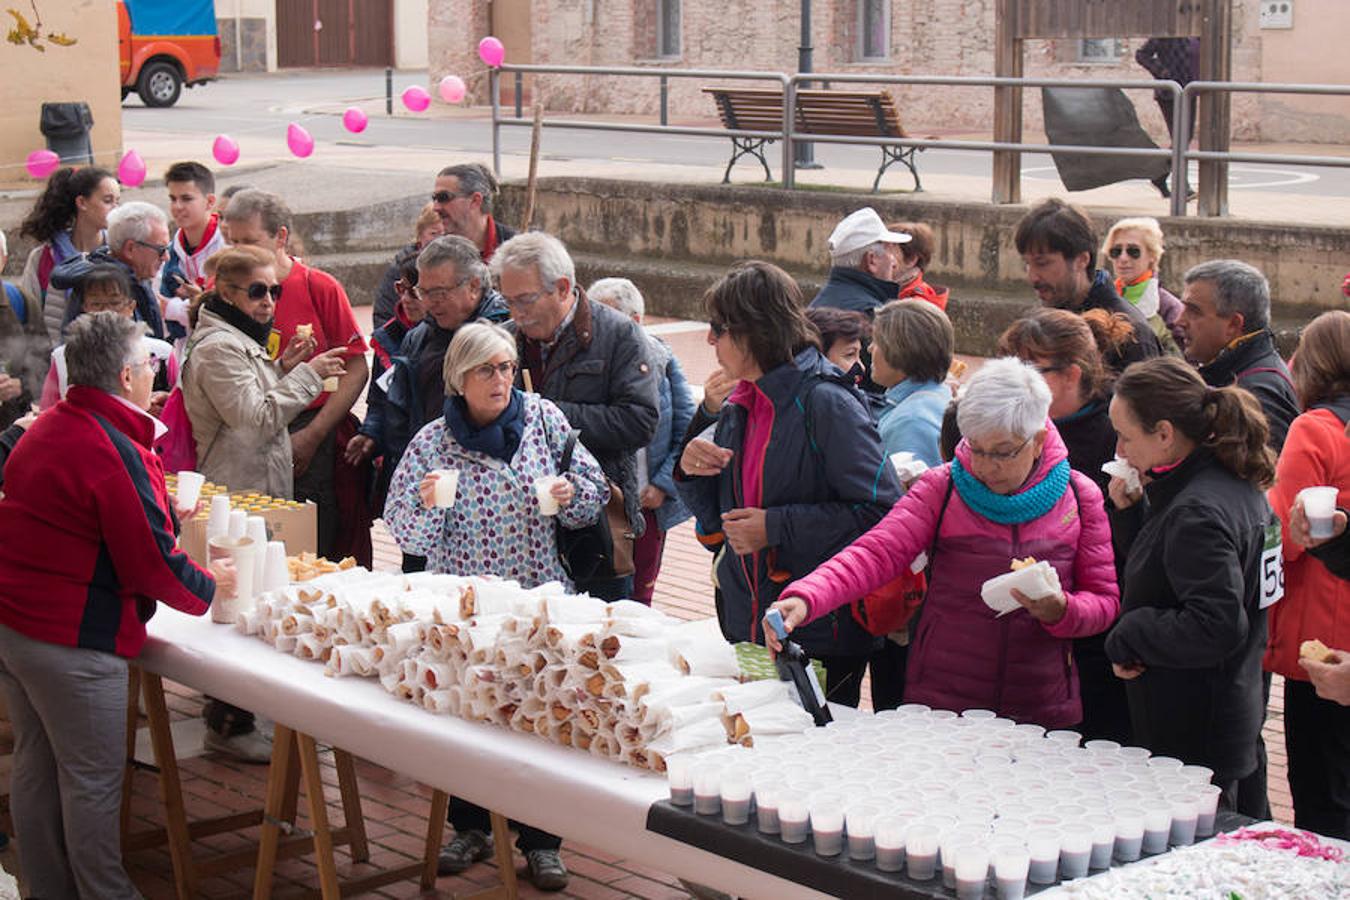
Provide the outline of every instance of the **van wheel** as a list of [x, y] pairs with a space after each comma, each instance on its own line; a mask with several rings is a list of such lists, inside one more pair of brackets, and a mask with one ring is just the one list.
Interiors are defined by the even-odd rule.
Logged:
[[170, 107], [180, 98], [183, 84], [181, 76], [176, 66], [172, 63], [160, 60], [149, 63], [142, 69], [137, 85], [137, 92], [145, 105], [149, 107]]

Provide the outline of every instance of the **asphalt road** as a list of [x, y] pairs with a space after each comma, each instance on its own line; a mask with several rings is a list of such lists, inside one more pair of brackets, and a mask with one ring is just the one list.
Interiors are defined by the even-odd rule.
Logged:
[[[173, 109], [146, 109], [134, 94], [124, 102], [124, 126], [129, 129], [212, 136], [224, 132], [236, 135], [278, 130], [301, 116], [316, 140], [357, 142], [377, 146], [424, 148], [485, 155], [492, 151], [490, 122], [481, 117], [372, 117], [370, 127], [360, 137], [349, 134], [341, 127], [340, 112], [347, 105], [358, 104], [382, 112], [384, 77], [383, 70], [331, 70], [233, 76], [187, 91]], [[718, 173], [727, 161], [727, 139], [549, 128], [542, 144], [545, 159], [692, 166]], [[1334, 197], [1350, 196], [1350, 169], [1235, 164], [1230, 167], [1231, 191], [1268, 191]], [[990, 177], [991, 159], [988, 153], [931, 149], [922, 155], [922, 173]], [[829, 169], [874, 171], [878, 158], [876, 148], [815, 144], [815, 159]], [[1059, 182], [1050, 157], [1040, 153], [1023, 156], [1024, 179]], [[503, 153], [527, 154], [530, 136], [528, 127], [502, 128]], [[404, 87], [426, 83], [425, 72], [395, 73], [394, 104]], [[886, 186], [909, 187], [908, 173], [891, 169]], [[769, 165], [777, 172], [778, 149], [770, 147]], [[742, 160], [738, 168], [756, 164]]]

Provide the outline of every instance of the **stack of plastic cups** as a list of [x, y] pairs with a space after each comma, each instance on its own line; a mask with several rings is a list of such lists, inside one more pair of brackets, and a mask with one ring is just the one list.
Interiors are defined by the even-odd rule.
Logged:
[[899, 872], [904, 867], [906, 854], [905, 836], [911, 819], [894, 816], [876, 820], [874, 831], [875, 861], [878, 870], [888, 872]]
[[241, 538], [246, 536], [247, 526], [247, 512], [244, 510], [234, 510], [232, 509], [229, 514], [228, 536], [232, 538]]
[[289, 572], [285, 544], [281, 541], [268, 541], [266, 546], [262, 587], [262, 592], [268, 592], [284, 588], [289, 582]]
[[208, 541], [212, 538], [229, 536], [230, 527], [231, 507], [228, 495], [219, 494], [212, 497], [210, 507], [206, 536]]
[[997, 887], [998, 900], [1022, 900], [1026, 890], [1031, 860], [1031, 856], [1025, 845], [1017, 841], [1000, 841], [994, 845], [991, 856]]
[[875, 828], [879, 811], [878, 807], [862, 803], [855, 802], [846, 808], [845, 819], [849, 859], [868, 860], [875, 858]]
[[[254, 576], [252, 582], [255, 592], [261, 592], [265, 577], [266, 549], [268, 545], [267, 526], [266, 521], [262, 516], [250, 515], [246, 517], [245, 536], [251, 538], [256, 549], [252, 555], [254, 566]], [[246, 600], [252, 598], [240, 598]]]
[[730, 825], [740, 825], [748, 823], [752, 790], [750, 780], [742, 768], [729, 768], [724, 770], [719, 781], [719, 792], [723, 823]]
[[670, 794], [670, 800], [673, 805], [688, 807], [693, 805], [694, 801], [693, 776], [692, 766], [688, 758], [676, 756], [666, 759], [667, 777]]
[[1144, 811], [1137, 807], [1116, 807], [1113, 812], [1116, 830], [1114, 858], [1122, 862], [1132, 862], [1140, 859], [1144, 830]]
[[811, 797], [808, 804], [811, 831], [815, 853], [820, 856], [831, 857], [837, 856], [843, 851], [844, 811], [844, 801], [840, 794], [829, 792], [819, 792]]
[[1040, 885], [1051, 884], [1057, 880], [1061, 845], [1061, 834], [1057, 828], [1033, 828], [1026, 835], [1027, 846], [1031, 859], [1028, 878], [1031, 883]]

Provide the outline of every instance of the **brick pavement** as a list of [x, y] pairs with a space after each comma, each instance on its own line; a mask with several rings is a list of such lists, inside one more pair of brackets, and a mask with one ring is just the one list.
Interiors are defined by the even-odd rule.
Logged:
[[[356, 877], [382, 868], [412, 863], [420, 853], [431, 791], [404, 776], [360, 760], [357, 765], [372, 853], [371, 864], [355, 864], [343, 848], [338, 851], [340, 875]], [[565, 843], [563, 856], [573, 875], [568, 891], [558, 896], [583, 900], [617, 900], [624, 897], [657, 900], [687, 896], [672, 876], [595, 848]], [[217, 815], [261, 807], [266, 768], [233, 763], [206, 756], [195, 756], [180, 763], [189, 818]], [[670, 532], [655, 596], [656, 606], [683, 620], [714, 615], [708, 553], [696, 542], [690, 522]], [[1285, 773], [1281, 688], [1276, 678], [1266, 733], [1271, 765], [1271, 798], [1278, 821], [1293, 820]], [[402, 882], [364, 895], [383, 898], [444, 897], [489, 886], [495, 877], [494, 863], [484, 863], [459, 877], [439, 879], [436, 889], [423, 895], [415, 881]], [[173, 898], [172, 869], [167, 849], [139, 851], [128, 858], [128, 870], [148, 900]], [[692, 383], [700, 385], [716, 364], [702, 329], [676, 329], [664, 335], [679, 357]], [[160, 825], [157, 785], [151, 774], [135, 775], [132, 818], [136, 829]], [[277, 869], [277, 891], [317, 885], [316, 868], [304, 857], [281, 862]], [[251, 889], [251, 872], [244, 870], [202, 882], [200, 896], [208, 898], [247, 896]], [[202, 695], [180, 686], [170, 686], [169, 708], [176, 721], [200, 715]], [[256, 840], [256, 828], [208, 838], [197, 843], [200, 852], [232, 850]], [[378, 522], [375, 533], [375, 567], [398, 568], [400, 553]], [[342, 821], [331, 754], [323, 753], [324, 777], [331, 820]], [[7, 754], [13, 746], [7, 722], [0, 725], [0, 750]], [[528, 883], [522, 882], [522, 897], [540, 896]], [[1, 825], [9, 828], [7, 796]], [[357, 310], [367, 327], [370, 309]], [[8, 867], [14, 858], [8, 854], [2, 861]]]

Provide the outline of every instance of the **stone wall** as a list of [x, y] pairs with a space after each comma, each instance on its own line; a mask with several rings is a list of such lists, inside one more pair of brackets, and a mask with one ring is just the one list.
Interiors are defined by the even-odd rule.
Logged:
[[[677, 59], [655, 59], [656, 0], [533, 0], [530, 47], [507, 46], [507, 60], [528, 58], [536, 64], [670, 67], [791, 72], [796, 71], [800, 8], [797, 2], [727, 4], [724, 0], [683, 0], [682, 52]], [[995, 0], [908, 0], [891, 3], [890, 59], [857, 61], [857, 0], [815, 0], [812, 5], [815, 72], [991, 76], [992, 72]], [[1262, 31], [1258, 26], [1258, 0], [1234, 0], [1233, 78], [1237, 81], [1261, 81], [1266, 68], [1291, 81], [1350, 82], [1350, 55], [1326, 53], [1326, 40], [1342, 34], [1343, 0], [1307, 0], [1299, 9], [1308, 11], [1291, 32]], [[1293, 141], [1350, 141], [1350, 99], [1314, 98], [1304, 101], [1238, 94], [1233, 103], [1233, 135], [1238, 140]], [[911, 133], [992, 132], [992, 88], [877, 85], [893, 91]], [[541, 90], [549, 109], [572, 112], [655, 114], [660, 106], [658, 80], [615, 77], [538, 76], [529, 87]], [[432, 81], [446, 74], [482, 71], [473, 48], [487, 29], [486, 3], [469, 0], [429, 0]], [[1081, 62], [1076, 41], [1028, 41], [1023, 48], [1027, 77], [1150, 80], [1132, 58], [1141, 38], [1122, 41], [1123, 54], [1109, 62]], [[699, 79], [672, 79], [668, 104], [672, 117], [710, 117], [715, 113]], [[1130, 91], [1145, 127], [1164, 145], [1167, 131], [1148, 90]], [[1037, 92], [1027, 91], [1023, 116], [1028, 133], [1041, 130], [1041, 105]], [[477, 101], [486, 101], [486, 79], [479, 79]], [[1317, 59], [1317, 71], [1309, 70], [1307, 59]]]
[[[221, 45], [220, 72], [259, 72], [267, 70], [268, 24], [266, 18], [242, 17], [239, 19], [240, 45], [243, 52], [237, 56], [235, 46], [235, 22], [233, 18], [217, 19], [217, 30]], [[242, 65], [236, 64], [237, 58]]]

